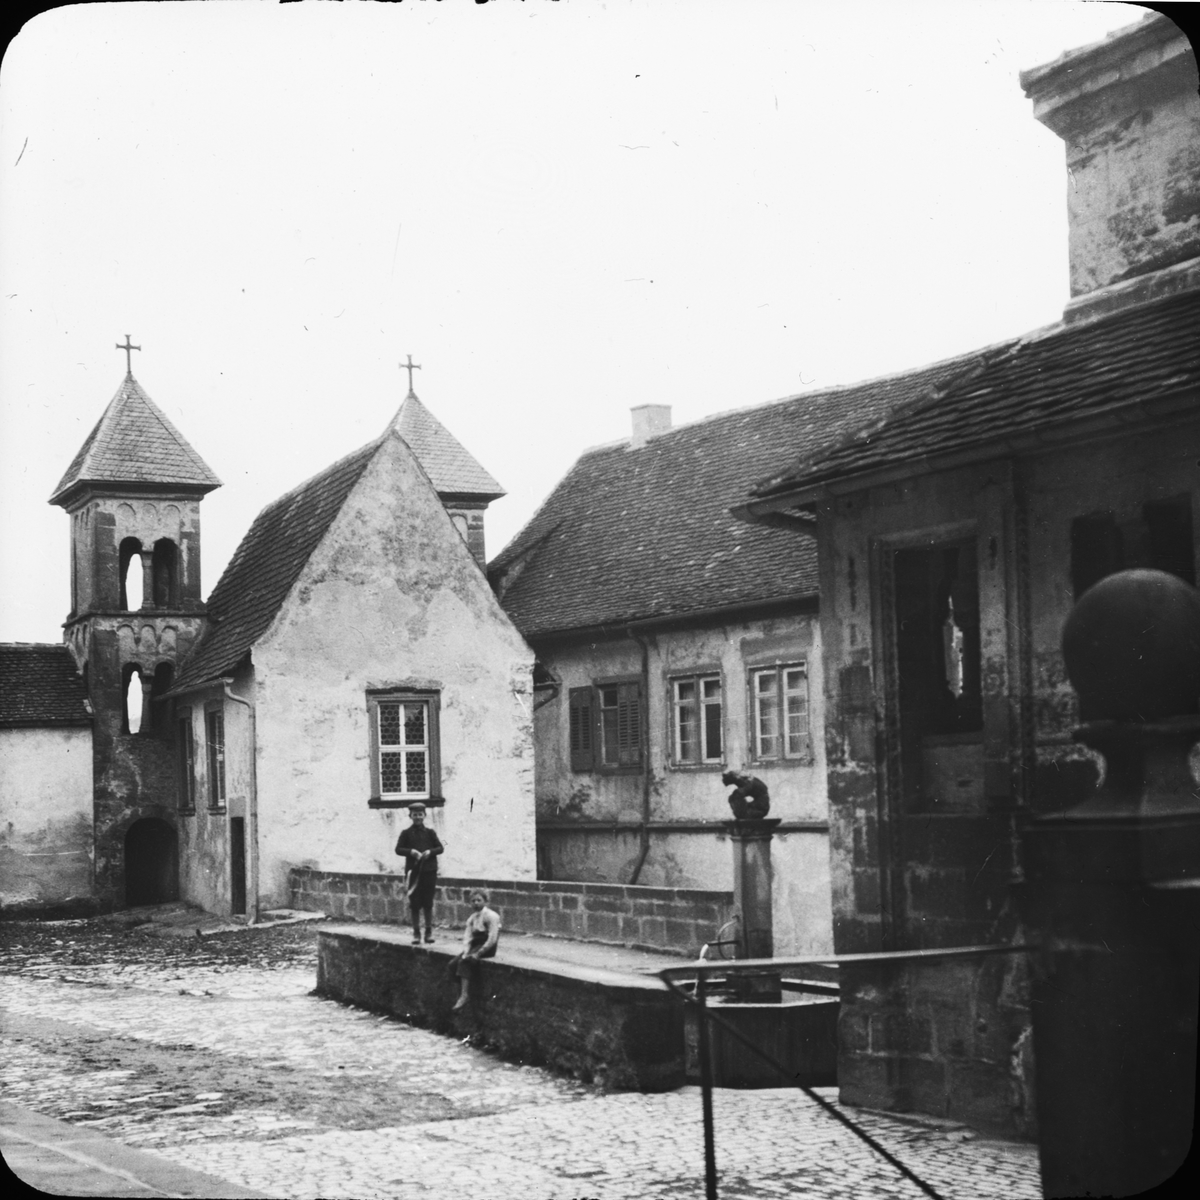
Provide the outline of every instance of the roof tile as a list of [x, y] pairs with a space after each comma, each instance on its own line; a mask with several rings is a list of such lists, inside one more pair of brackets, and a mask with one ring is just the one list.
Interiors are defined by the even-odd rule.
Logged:
[[419, 400], [414, 394], [410, 394], [401, 405], [393, 424], [415, 454], [439, 495], [463, 494], [496, 499], [504, 495], [504, 490], [497, 482]]
[[817, 594], [815, 541], [789, 530], [747, 524], [731, 516], [730, 507], [743, 501], [751, 481], [794, 460], [797, 451], [812, 450], [976, 365], [977, 354], [878, 380], [806, 393], [768, 404], [737, 410], [653, 436], [637, 450], [624, 443], [586, 451], [514, 540], [493, 560], [491, 574], [501, 580], [502, 604], [521, 631], [529, 637], [639, 620], [683, 616], [713, 608], [764, 603]]
[[798, 446], [800, 462], [774, 475], [763, 472], [753, 494], [766, 497], [840, 478], [961, 451], [1075, 421], [1099, 417], [1200, 386], [1200, 292], [1190, 292], [1134, 307], [1090, 321], [1054, 326], [982, 354], [979, 370], [964, 374], [916, 403], [894, 411], [875, 425], [815, 454]]
[[175, 692], [230, 674], [269, 627], [303, 568], [382, 442], [378, 439], [342, 459], [266, 507], [255, 520], [214, 589], [207, 604], [209, 622], [175, 682]]
[[86, 688], [67, 647], [60, 644], [0, 644], [0, 727], [82, 726], [91, 724]]
[[131, 374], [127, 374], [114, 397], [72, 461], [51, 497], [50, 503], [63, 503], [75, 488], [86, 483], [145, 483], [178, 485], [206, 492], [221, 486], [221, 482], [143, 390]]

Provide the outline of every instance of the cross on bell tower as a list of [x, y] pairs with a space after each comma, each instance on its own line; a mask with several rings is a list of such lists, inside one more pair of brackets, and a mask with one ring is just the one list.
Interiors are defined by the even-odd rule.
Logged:
[[125, 352], [127, 359], [127, 375], [132, 375], [131, 364], [131, 350], [138, 350], [140, 353], [141, 347], [133, 345], [132, 346], [130, 336], [127, 332], [125, 339], [125, 344], [116, 344], [116, 348]]
[[419, 364], [412, 363], [411, 353], [407, 357], [407, 363], [400, 364], [400, 368], [408, 371], [408, 381], [409, 385], [408, 396], [415, 398], [415, 392], [413, 388], [413, 371], [421, 368]]

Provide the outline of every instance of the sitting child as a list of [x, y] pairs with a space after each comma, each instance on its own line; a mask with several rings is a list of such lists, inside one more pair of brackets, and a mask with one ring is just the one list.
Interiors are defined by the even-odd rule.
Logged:
[[453, 1007], [453, 1011], [458, 1011], [466, 1005], [469, 997], [469, 984], [471, 976], [476, 973], [478, 960], [495, 956], [500, 929], [500, 920], [498, 914], [487, 906], [488, 894], [484, 889], [475, 889], [471, 893], [472, 912], [465, 925], [463, 939], [463, 951], [450, 962], [450, 973], [458, 977], [460, 984], [460, 995]]

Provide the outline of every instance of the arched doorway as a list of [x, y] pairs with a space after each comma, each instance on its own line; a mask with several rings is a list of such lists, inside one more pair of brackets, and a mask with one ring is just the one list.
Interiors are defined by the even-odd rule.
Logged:
[[176, 901], [179, 897], [177, 836], [173, 827], [165, 821], [155, 818], [146, 818], [135, 821], [125, 835], [125, 881], [126, 903], [131, 907]]

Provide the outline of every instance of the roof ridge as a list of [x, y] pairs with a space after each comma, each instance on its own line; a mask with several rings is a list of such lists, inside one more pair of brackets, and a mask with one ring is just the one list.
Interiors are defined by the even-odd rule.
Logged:
[[[751, 488], [750, 495], [757, 496], [764, 494], [781, 479], [787, 478], [828, 456], [858, 443], [867, 442], [899, 420], [908, 418], [925, 407], [937, 404], [951, 390], [979, 374], [993, 363], [1006, 355], [1015, 354], [1026, 339], [1020, 337], [1011, 339], [1006, 343], [995, 343], [973, 354], [961, 356], [963, 363], [962, 370], [939, 382], [934, 382], [921, 394], [884, 411], [873, 420], [824, 445], [815, 453], [795, 463], [786, 471], [760, 481]], [[942, 361], [946, 364], [957, 360], [948, 359]], [[931, 364], [929, 369], [942, 364]]]
[[369, 450], [377, 449], [389, 432], [385, 430], [383, 434], [351, 451], [319, 471], [308, 477], [264, 506], [255, 517], [255, 522], [261, 517], [324, 477], [333, 473], [344, 464]]

